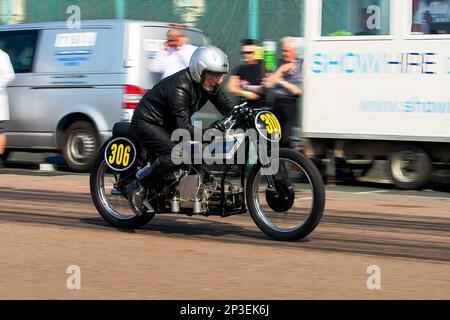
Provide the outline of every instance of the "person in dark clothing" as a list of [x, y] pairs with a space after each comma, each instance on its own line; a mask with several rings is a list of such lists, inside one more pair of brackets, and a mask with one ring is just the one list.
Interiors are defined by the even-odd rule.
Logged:
[[[135, 207], [141, 209], [147, 191], [155, 181], [159, 181], [165, 174], [175, 167], [171, 159], [172, 148], [176, 145], [171, 139], [171, 134], [174, 130], [179, 128], [188, 130], [193, 138], [194, 130], [191, 120], [192, 115], [204, 106], [209, 99], [224, 116], [232, 112], [233, 104], [224, 93], [220, 86], [229, 70], [228, 56], [219, 48], [213, 46], [199, 47], [193, 54], [188, 68], [182, 70], [162, 80], [143, 96], [134, 112], [131, 122], [131, 133], [140, 140], [149, 151], [156, 153], [160, 156], [151, 164], [138, 171], [137, 176], [137, 182], [132, 186], [134, 195], [130, 200]], [[211, 127], [223, 130], [225, 125], [220, 121], [216, 121]]]
[[242, 40], [241, 53], [244, 57], [245, 63], [237, 66], [233, 71], [228, 83], [228, 90], [235, 95], [240, 96], [240, 103], [247, 101], [249, 107], [255, 107], [260, 108], [264, 106], [265, 97], [262, 88], [261, 83], [265, 75], [265, 68], [263, 60], [256, 59], [256, 46], [253, 40], [249, 39]]
[[264, 86], [271, 91], [274, 97], [273, 107], [273, 111], [281, 123], [282, 129], [282, 137], [280, 143], [280, 147], [291, 147], [290, 143], [292, 134], [292, 128], [298, 125], [299, 112], [298, 101], [303, 92], [302, 61], [297, 58], [297, 51], [299, 48], [299, 42], [297, 38], [287, 37], [282, 40], [283, 59], [278, 64], [278, 69], [264, 81]]

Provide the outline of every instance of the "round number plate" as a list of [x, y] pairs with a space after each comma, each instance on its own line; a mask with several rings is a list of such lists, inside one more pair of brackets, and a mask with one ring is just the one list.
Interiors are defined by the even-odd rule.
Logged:
[[262, 111], [257, 114], [255, 120], [255, 124], [256, 128], [261, 135], [268, 140], [274, 142], [278, 142], [281, 138], [281, 127], [279, 121], [273, 113], [269, 111]]
[[136, 156], [136, 149], [133, 143], [129, 140], [125, 138], [120, 137], [110, 141], [105, 150], [105, 155], [104, 153], [106, 163], [110, 168], [116, 171], [122, 171], [126, 170], [132, 166], [135, 160]]

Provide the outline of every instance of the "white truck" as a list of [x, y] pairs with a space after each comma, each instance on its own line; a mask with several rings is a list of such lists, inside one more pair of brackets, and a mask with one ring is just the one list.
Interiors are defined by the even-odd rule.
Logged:
[[[306, 141], [306, 152], [309, 157], [319, 159], [371, 160], [384, 158], [389, 160], [389, 171], [395, 185], [403, 189], [416, 189], [422, 187], [429, 181], [433, 168], [450, 163], [450, 0], [442, 0], [435, 16], [433, 10], [427, 12], [435, 19], [425, 23], [420, 19], [424, 9], [418, 7], [419, 1], [408, 0], [394, 1], [383, 0], [363, 1], [337, 1], [305, 0], [305, 26], [304, 95], [301, 121], [302, 135]], [[335, 8], [340, 2], [346, 8]]]

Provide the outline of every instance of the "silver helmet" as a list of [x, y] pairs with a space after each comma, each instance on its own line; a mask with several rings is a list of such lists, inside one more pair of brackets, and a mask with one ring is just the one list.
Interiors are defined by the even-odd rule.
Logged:
[[196, 83], [200, 83], [202, 78], [202, 74], [204, 70], [215, 72], [224, 73], [228, 73], [229, 69], [229, 63], [227, 55], [220, 49], [211, 45], [210, 45], [197, 48], [190, 59], [189, 70], [192, 78]]

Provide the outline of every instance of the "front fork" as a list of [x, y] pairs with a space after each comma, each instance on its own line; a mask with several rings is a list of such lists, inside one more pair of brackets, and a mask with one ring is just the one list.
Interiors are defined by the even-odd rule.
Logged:
[[[260, 141], [261, 137], [259, 135], [257, 140], [252, 140], [251, 143], [253, 144], [254, 148], [257, 152], [258, 157], [256, 162], [260, 164], [262, 168], [266, 168], [270, 167], [271, 161], [271, 151], [270, 144], [266, 145], [266, 150], [262, 151], [266, 151], [266, 156], [268, 157], [260, 157], [260, 152], [261, 152], [258, 147], [260, 146]], [[274, 176], [272, 175], [264, 175], [265, 178], [268, 185], [268, 190], [269, 190], [276, 193], [277, 192], [275, 186], [274, 180]], [[246, 150], [246, 154], [248, 154], [248, 150]]]
[[[284, 163], [279, 163], [278, 173], [272, 174], [265, 174], [264, 176], [266, 181], [268, 185], [267, 189], [277, 194], [279, 194], [275, 186], [275, 176], [279, 174], [282, 181], [287, 185], [291, 185], [289, 181], [288, 173]], [[266, 168], [270, 167], [272, 158], [272, 150], [271, 148], [272, 144], [268, 143], [265, 151], [266, 151], [265, 155], [261, 158], [259, 153], [260, 151], [255, 144], [259, 144], [259, 140], [257, 142], [253, 141], [252, 142], [255, 146], [255, 150], [258, 150], [258, 162], [262, 168]], [[261, 139], [259, 136], [258, 139]], [[279, 152], [278, 145], [277, 147]]]

